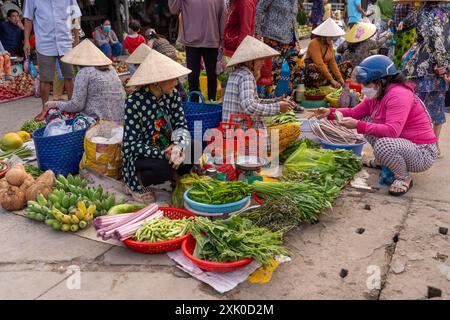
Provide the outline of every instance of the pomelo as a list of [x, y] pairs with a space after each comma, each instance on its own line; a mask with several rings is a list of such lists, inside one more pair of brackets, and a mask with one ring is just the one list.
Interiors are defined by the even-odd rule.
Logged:
[[19, 148], [23, 145], [23, 141], [21, 137], [16, 133], [11, 132], [4, 135], [1, 141], [1, 148], [5, 151], [14, 150]]

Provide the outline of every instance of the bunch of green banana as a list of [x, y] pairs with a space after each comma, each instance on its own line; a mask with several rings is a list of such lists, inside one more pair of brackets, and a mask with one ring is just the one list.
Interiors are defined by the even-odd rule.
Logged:
[[28, 205], [26, 211], [26, 216], [31, 219], [41, 222], [44, 222], [47, 218], [47, 217], [52, 215], [51, 211], [48, 206], [48, 202], [42, 194], [41, 194], [37, 197], [36, 201], [28, 201]]
[[45, 221], [46, 224], [56, 230], [77, 232], [78, 230], [86, 228], [93, 219], [94, 217], [94, 213], [96, 210], [95, 205], [91, 205], [87, 208], [85, 203], [83, 201], [79, 201], [76, 208], [74, 208], [66, 215], [55, 207], [51, 211], [51, 213]]
[[93, 217], [95, 217], [107, 214], [108, 210], [114, 206], [121, 203], [120, 201], [116, 201], [115, 196], [106, 192], [106, 194], [101, 186], [95, 187], [87, 187], [88, 183], [87, 180], [82, 179], [78, 176], [74, 177], [70, 174], [66, 179], [63, 175], [58, 175], [56, 182], [56, 188], [57, 188], [67, 193], [78, 196], [77, 201], [81, 200], [85, 201], [87, 205], [94, 204], [96, 205], [97, 210]]
[[79, 198], [80, 197], [75, 194], [67, 193], [64, 191], [60, 189], [54, 189], [50, 195], [48, 196], [48, 200], [47, 202], [49, 206], [47, 207], [52, 208], [54, 208], [53, 207], [59, 210], [65, 214], [67, 214], [71, 208], [76, 207], [78, 200], [79, 202]]

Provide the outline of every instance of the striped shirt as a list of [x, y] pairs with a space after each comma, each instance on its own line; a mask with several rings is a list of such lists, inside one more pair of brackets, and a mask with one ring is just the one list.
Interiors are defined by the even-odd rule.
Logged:
[[[263, 129], [266, 128], [262, 117], [275, 115], [280, 113], [280, 104], [271, 100], [263, 100], [258, 98], [257, 94], [255, 77], [247, 67], [241, 67], [233, 71], [230, 75], [227, 85], [224, 98], [222, 121], [225, 122], [229, 122], [231, 114], [246, 114], [250, 115], [252, 128], [259, 129]], [[233, 120], [234, 123], [238, 123], [242, 129], [247, 129], [247, 125], [244, 119]]]

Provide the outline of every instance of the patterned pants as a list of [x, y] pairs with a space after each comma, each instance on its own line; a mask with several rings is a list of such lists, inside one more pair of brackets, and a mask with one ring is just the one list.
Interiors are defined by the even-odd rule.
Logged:
[[409, 172], [423, 172], [431, 168], [438, 155], [438, 151], [436, 143], [428, 144], [416, 144], [407, 139], [397, 138], [379, 138], [371, 136], [366, 136], [366, 138], [373, 148], [375, 157], [380, 164], [390, 169], [395, 175], [395, 179], [404, 180], [409, 176]]

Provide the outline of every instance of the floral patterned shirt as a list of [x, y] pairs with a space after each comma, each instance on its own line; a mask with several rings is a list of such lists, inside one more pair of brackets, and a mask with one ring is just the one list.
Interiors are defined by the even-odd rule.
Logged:
[[405, 64], [404, 72], [409, 79], [420, 78], [427, 76], [435, 76], [434, 69], [436, 66], [445, 68], [450, 71], [450, 57], [449, 53], [450, 43], [450, 10], [444, 7], [431, 5], [426, 3], [419, 12], [417, 18], [417, 34], [414, 52], [411, 58]]
[[164, 150], [172, 144], [187, 148], [189, 141], [189, 133], [187, 130], [187, 122], [185, 118], [181, 100], [175, 89], [171, 95], [162, 95], [158, 100], [147, 87], [142, 87], [131, 94], [128, 98], [125, 106], [124, 125], [124, 133], [122, 149], [123, 161], [123, 175], [125, 181], [132, 191], [140, 191], [142, 188], [137, 180], [135, 164], [138, 157], [146, 157], [156, 159], [165, 159]]

